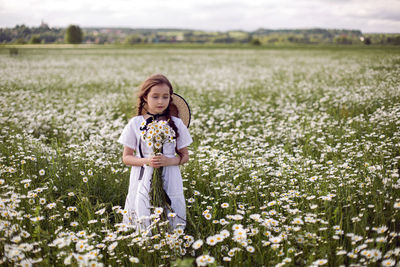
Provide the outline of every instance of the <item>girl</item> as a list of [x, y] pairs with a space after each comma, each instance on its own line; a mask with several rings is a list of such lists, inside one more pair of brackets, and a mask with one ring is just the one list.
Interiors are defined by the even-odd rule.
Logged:
[[[185, 100], [177, 95], [173, 93], [172, 85], [164, 75], [157, 74], [151, 76], [142, 83], [139, 90], [137, 106], [137, 116], [133, 117], [125, 127], [118, 141], [120, 143], [124, 145], [123, 156], [123, 163], [127, 165], [132, 166], [130, 176], [129, 191], [126, 199], [123, 222], [135, 226], [138, 230], [143, 231], [147, 230], [150, 224], [151, 206], [149, 195], [150, 186], [152, 177], [153, 169], [163, 167], [163, 187], [170, 201], [170, 205], [174, 214], [168, 214], [172, 211], [167, 211], [170, 225], [173, 230], [178, 227], [185, 228], [186, 224], [186, 209], [183, 191], [182, 179], [179, 166], [187, 162], [189, 158], [188, 146], [193, 142], [187, 127], [190, 121], [190, 110]], [[142, 141], [141, 132], [147, 124], [154, 120], [165, 120], [175, 132], [175, 143], [167, 143], [163, 145], [163, 154], [154, 156], [151, 149]]]

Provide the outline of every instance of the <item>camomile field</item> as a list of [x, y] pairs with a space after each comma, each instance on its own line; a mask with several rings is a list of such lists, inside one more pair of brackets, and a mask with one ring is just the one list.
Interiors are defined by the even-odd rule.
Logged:
[[[0, 266], [307, 266], [400, 266], [400, 48], [380, 47], [241, 48], [162, 47], [119, 48], [110, 46], [22, 47], [12, 56], [7, 46], [0, 49]], [[189, 129], [194, 141], [190, 147], [190, 161], [181, 167], [187, 211], [187, 226], [185, 230], [153, 232], [152, 236], [137, 232], [128, 225], [122, 224], [125, 200], [128, 190], [130, 168], [122, 163], [122, 147], [117, 141], [124, 127], [134, 115], [135, 91], [143, 80], [155, 73], [162, 73], [170, 79], [176, 92], [188, 101], [193, 116]], [[164, 223], [153, 213], [154, 227]]]

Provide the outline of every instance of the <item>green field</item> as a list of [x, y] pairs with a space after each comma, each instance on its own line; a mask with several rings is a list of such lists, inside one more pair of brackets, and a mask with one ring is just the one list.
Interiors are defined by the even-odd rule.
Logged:
[[[79, 47], [20, 46], [17, 55], [10, 55], [8, 47], [0, 47], [0, 264], [31, 266], [109, 266], [135, 264], [139, 266], [190, 266], [194, 264], [216, 266], [399, 266], [400, 256], [400, 48], [311, 47], [250, 49], [246, 47], [240, 49], [188, 47], [175, 48], [169, 47]], [[121, 224], [130, 171], [122, 162], [122, 148], [117, 140], [124, 126], [134, 114], [134, 93], [140, 83], [153, 73], [164, 73], [172, 82], [176, 92], [186, 98], [192, 109], [192, 122], [189, 129], [194, 141], [190, 148], [190, 161], [182, 169], [187, 209], [188, 224], [185, 232], [163, 233], [149, 237], [138, 234]]]

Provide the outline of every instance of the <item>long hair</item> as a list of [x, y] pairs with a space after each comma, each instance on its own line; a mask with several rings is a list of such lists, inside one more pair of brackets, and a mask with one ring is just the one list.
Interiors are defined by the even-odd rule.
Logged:
[[178, 111], [176, 106], [172, 102], [173, 87], [168, 79], [164, 75], [160, 74], [154, 74], [149, 77], [140, 85], [137, 100], [137, 115], [142, 115], [143, 110], [147, 111], [148, 109], [145, 99], [148, 95], [152, 87], [157, 85], [164, 84], [169, 87], [170, 99], [169, 104], [165, 111], [167, 120], [169, 124], [176, 134], [176, 138], [180, 137], [179, 136], [178, 130], [174, 122], [170, 116], [174, 116], [178, 117]]

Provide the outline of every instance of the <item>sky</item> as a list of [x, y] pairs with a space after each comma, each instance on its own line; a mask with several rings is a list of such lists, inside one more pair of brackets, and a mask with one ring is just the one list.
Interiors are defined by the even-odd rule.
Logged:
[[400, 33], [400, 0], [139, 0], [42, 0], [0, 0], [0, 28], [11, 27], [23, 24], [30, 26], [39, 26], [43, 20], [51, 27], [66, 27], [72, 23], [81, 27], [118, 27], [141, 28], [172, 28], [217, 31], [237, 30], [252, 31], [262, 28], [269, 29], [307, 29], [311, 28], [350, 29], [360, 30], [364, 33]]

